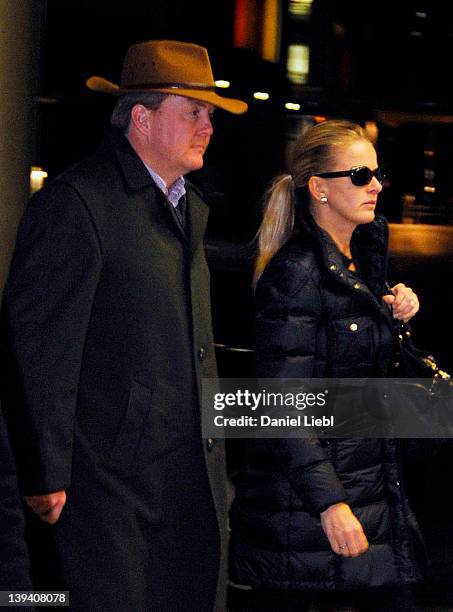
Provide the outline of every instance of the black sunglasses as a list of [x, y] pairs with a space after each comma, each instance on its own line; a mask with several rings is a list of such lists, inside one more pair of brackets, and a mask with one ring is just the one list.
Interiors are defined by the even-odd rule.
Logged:
[[383, 185], [385, 178], [385, 172], [379, 167], [374, 170], [369, 169], [367, 166], [358, 166], [345, 171], [328, 172], [315, 175], [324, 178], [350, 177], [352, 183], [357, 186], [363, 186], [368, 185], [371, 181], [374, 176]]

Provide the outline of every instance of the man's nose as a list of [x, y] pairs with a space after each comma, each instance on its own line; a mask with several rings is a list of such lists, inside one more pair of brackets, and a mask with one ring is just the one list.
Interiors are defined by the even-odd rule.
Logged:
[[212, 135], [214, 130], [211, 116], [207, 113], [206, 112], [206, 116], [202, 116], [202, 124], [200, 129], [204, 132], [208, 134], [209, 136]]

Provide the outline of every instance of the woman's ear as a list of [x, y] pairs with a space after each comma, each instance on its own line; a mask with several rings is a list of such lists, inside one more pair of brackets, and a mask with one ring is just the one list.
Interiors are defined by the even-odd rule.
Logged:
[[327, 198], [327, 190], [325, 182], [322, 178], [315, 176], [311, 176], [308, 182], [308, 189], [313, 199], [317, 201], [323, 201], [322, 198]]

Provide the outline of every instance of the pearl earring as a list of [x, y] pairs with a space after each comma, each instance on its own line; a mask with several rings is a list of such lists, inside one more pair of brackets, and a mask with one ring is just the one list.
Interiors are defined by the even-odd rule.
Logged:
[[324, 205], [327, 205], [328, 201], [328, 199], [325, 195], [320, 198], [320, 202]]

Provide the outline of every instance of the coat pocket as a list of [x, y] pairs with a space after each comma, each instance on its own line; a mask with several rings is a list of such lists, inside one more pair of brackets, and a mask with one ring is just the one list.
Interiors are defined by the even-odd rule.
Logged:
[[353, 316], [331, 322], [331, 326], [332, 342], [331, 340], [332, 356], [332, 365], [335, 370], [336, 377], [342, 374], [349, 375], [352, 368], [365, 367], [369, 367], [373, 365], [375, 356], [374, 323], [370, 317], [358, 316]]
[[111, 462], [125, 469], [129, 469], [134, 464], [141, 441], [145, 431], [151, 407], [153, 393], [149, 388], [136, 381], [132, 381], [127, 409], [120, 426], [111, 455]]

